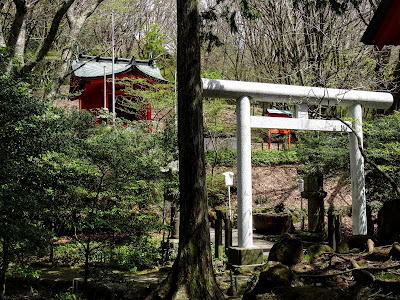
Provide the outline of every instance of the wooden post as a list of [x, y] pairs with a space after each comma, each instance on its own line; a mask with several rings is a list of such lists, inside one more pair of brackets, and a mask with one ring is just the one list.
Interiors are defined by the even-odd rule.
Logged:
[[272, 131], [268, 130], [268, 150], [271, 150], [271, 132]]
[[229, 220], [229, 216], [225, 216], [225, 248], [232, 246], [232, 223], [230, 219]]
[[328, 240], [329, 244], [335, 252], [337, 249], [337, 247], [341, 241], [341, 217], [340, 215], [336, 215], [330, 210], [328, 213]]
[[223, 228], [223, 217], [221, 211], [217, 211], [217, 218], [215, 222], [215, 258], [221, 259], [220, 258], [222, 257], [223, 251], [222, 234]]

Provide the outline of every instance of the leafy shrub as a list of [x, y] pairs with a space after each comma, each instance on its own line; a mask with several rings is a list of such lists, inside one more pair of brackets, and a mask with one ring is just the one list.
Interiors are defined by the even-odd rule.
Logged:
[[234, 166], [236, 164], [237, 156], [237, 151], [235, 150], [220, 150], [218, 151], [207, 151], [205, 154], [206, 160], [206, 164], [209, 165], [227, 166], [228, 167]]
[[258, 204], [265, 204], [269, 202], [269, 200], [268, 196], [260, 197], [262, 196], [257, 196], [255, 199], [255, 203]]
[[135, 237], [133, 237], [132, 243], [120, 246], [115, 249], [113, 257], [115, 263], [117, 263], [120, 267], [124, 269], [133, 271], [142, 270], [153, 266], [157, 264], [161, 257], [160, 247], [160, 243], [157, 239], [153, 238], [144, 238], [140, 239]]
[[[297, 152], [292, 150], [281, 151], [277, 150], [256, 150], [252, 152], [252, 164], [263, 165], [261, 164], [268, 165], [291, 164], [298, 163]], [[216, 165], [230, 167], [236, 165], [237, 159], [237, 150], [219, 150], [218, 152], [214, 151], [210, 151], [206, 152], [206, 165], [214, 165], [216, 161]]]
[[[400, 112], [396, 112], [392, 115], [386, 116], [378, 116], [374, 119], [364, 123], [364, 146], [367, 156], [371, 159], [383, 170], [394, 179], [398, 186], [400, 182]], [[367, 198], [369, 202], [378, 201], [382, 202], [386, 200], [390, 200], [395, 198], [399, 198], [390, 184], [377, 170], [370, 168], [367, 163], [366, 167], [372, 170], [366, 173], [366, 182]]]
[[84, 255], [82, 251], [80, 251], [79, 246], [75, 243], [64, 243], [66, 244], [61, 244], [55, 245], [54, 250], [54, 259], [59, 262], [63, 263], [67, 263], [72, 265], [75, 264], [83, 263], [84, 261]]
[[56, 299], [65, 300], [77, 300], [82, 299], [82, 295], [80, 294], [76, 294], [68, 292], [61, 292], [56, 295]]
[[259, 150], [257, 151], [252, 151], [252, 164], [263, 165], [261, 164], [270, 165], [293, 164], [298, 163], [297, 152], [293, 150], [286, 150], [282, 151], [276, 150]]
[[349, 147], [348, 134], [317, 132], [304, 132], [299, 133], [300, 141], [297, 146], [296, 150], [299, 161], [302, 165], [299, 169], [299, 173], [307, 175], [320, 174], [328, 175], [332, 174], [332, 175], [339, 171], [344, 171], [349, 170], [350, 159], [349, 152]]

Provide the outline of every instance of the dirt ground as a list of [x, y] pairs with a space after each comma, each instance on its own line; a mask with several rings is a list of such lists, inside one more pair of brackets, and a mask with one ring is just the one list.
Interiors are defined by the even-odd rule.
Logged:
[[[286, 209], [300, 211], [301, 201], [298, 189], [298, 181], [300, 177], [297, 173], [298, 165], [281, 165], [277, 166], [252, 166], [252, 173], [253, 201], [253, 212], [264, 211], [269, 210], [282, 203]], [[351, 206], [351, 196], [350, 175], [341, 177], [340, 176], [324, 178], [324, 189], [327, 193], [325, 200], [325, 209], [332, 205], [337, 209], [345, 211], [349, 211]], [[350, 234], [352, 225], [351, 217], [343, 216], [342, 218], [343, 234]], [[233, 190], [231, 198], [234, 210], [237, 205], [237, 196], [234, 189], [236, 182], [236, 170], [232, 170], [235, 174], [235, 178]], [[307, 199], [303, 199], [303, 207], [307, 211]], [[294, 223], [295, 227], [299, 227], [300, 223]], [[307, 220], [305, 223], [307, 229]], [[221, 171], [217, 171], [219, 174]]]

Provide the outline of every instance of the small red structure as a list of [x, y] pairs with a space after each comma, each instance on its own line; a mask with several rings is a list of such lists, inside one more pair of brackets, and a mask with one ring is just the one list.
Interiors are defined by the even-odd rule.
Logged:
[[[73, 72], [71, 76], [70, 87], [70, 93], [76, 93], [81, 92], [79, 96], [74, 96], [71, 100], [79, 99], [79, 109], [95, 110], [106, 107], [109, 111], [113, 111], [112, 90], [112, 84], [108, 79], [112, 78], [112, 58], [80, 55], [77, 59], [71, 62]], [[115, 58], [114, 63], [114, 72], [116, 80], [126, 77], [137, 78], [144, 78], [149, 82], [154, 84], [161, 83], [167, 83], [167, 80], [163, 78], [158, 67], [156, 65], [154, 60], [138, 60], [134, 58], [130, 59], [119, 58]], [[121, 109], [122, 96], [126, 95], [122, 85], [115, 84], [115, 93], [116, 105], [115, 110], [117, 117], [121, 117], [130, 120], [151, 120], [151, 104], [145, 103], [141, 106], [140, 111], [130, 111], [129, 113]], [[140, 99], [135, 100], [140, 102]]]
[[[271, 117], [276, 117], [291, 118], [292, 116], [292, 112], [288, 110], [268, 109], [266, 109], [266, 116]], [[289, 149], [291, 146], [291, 141], [290, 130], [286, 129], [269, 129], [268, 132], [268, 148], [270, 151], [271, 143], [271, 133], [286, 134], [288, 134], [288, 143]]]

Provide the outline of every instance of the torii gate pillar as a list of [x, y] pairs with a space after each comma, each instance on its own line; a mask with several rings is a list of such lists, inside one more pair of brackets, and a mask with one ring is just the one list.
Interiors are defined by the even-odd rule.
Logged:
[[236, 109], [237, 117], [237, 150], [238, 154], [237, 161], [238, 209], [237, 207], [238, 221], [238, 247], [229, 247], [227, 253], [229, 265], [246, 265], [259, 264], [263, 263], [263, 249], [253, 246], [252, 202], [252, 186], [251, 163], [251, 138], [250, 105], [250, 98], [246, 96], [242, 96], [237, 99]]
[[359, 147], [363, 148], [362, 119], [362, 109], [360, 104], [356, 104], [348, 108], [349, 117], [352, 118], [352, 127], [354, 132], [349, 134], [350, 146], [350, 169], [351, 175], [352, 199], [353, 235], [366, 235], [367, 233], [366, 199], [365, 192], [364, 160]]
[[238, 195], [238, 247], [248, 248], [253, 246], [252, 221], [252, 189], [251, 166], [251, 138], [250, 115], [250, 99], [245, 96], [237, 99], [237, 151], [238, 155], [237, 159]]

